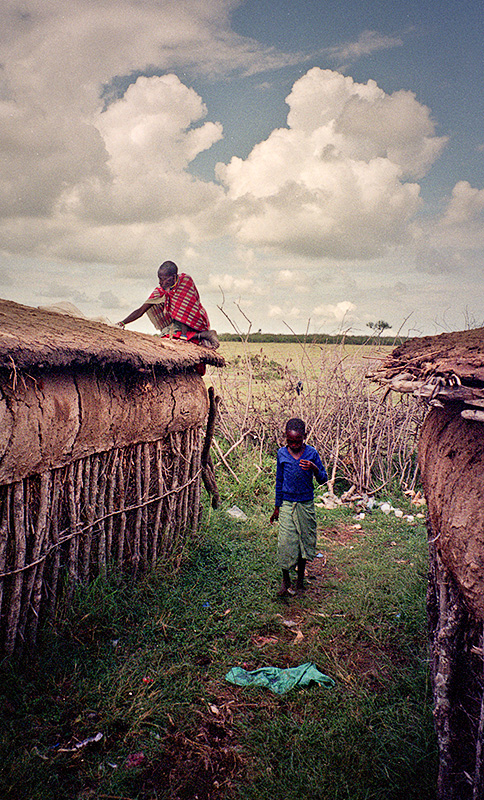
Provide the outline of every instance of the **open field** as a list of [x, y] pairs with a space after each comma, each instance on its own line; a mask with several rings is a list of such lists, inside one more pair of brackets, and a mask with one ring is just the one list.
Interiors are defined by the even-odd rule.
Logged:
[[416, 457], [416, 440], [425, 409], [413, 400], [390, 394], [367, 378], [390, 349], [374, 346], [301, 344], [222, 342], [221, 352], [227, 360], [227, 368], [207, 370], [207, 385], [212, 384], [221, 399], [214, 447], [227, 452], [250, 441], [273, 453], [283, 442], [285, 420], [298, 416], [306, 422], [308, 442], [316, 447], [321, 455], [332, 485], [341, 479], [349, 489], [353, 484], [361, 491], [374, 491], [394, 483], [407, 488], [414, 488], [417, 474]]
[[392, 348], [373, 345], [353, 345], [313, 344], [309, 342], [302, 342], [298, 344], [226, 342], [221, 342], [219, 351], [227, 361], [230, 370], [235, 359], [240, 363], [247, 357], [278, 363], [282, 367], [286, 367], [300, 374], [306, 374], [316, 376], [329, 365], [341, 362], [349, 366], [355, 363], [363, 364], [368, 367], [384, 357]]

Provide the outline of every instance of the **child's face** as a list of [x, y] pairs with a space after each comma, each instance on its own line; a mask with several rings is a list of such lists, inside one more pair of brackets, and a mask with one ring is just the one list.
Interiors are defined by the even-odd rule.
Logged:
[[292, 452], [290, 453], [298, 454], [302, 451], [304, 442], [304, 436], [300, 433], [289, 429], [286, 433], [286, 438], [287, 448]]

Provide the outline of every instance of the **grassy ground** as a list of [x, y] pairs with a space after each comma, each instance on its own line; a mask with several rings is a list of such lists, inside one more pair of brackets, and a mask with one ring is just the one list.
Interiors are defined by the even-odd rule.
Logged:
[[[425, 611], [426, 549], [424, 528], [376, 512], [360, 522], [354, 519], [355, 509], [319, 510], [318, 556], [308, 570], [307, 591], [302, 597], [276, 601], [275, 532], [269, 525], [273, 473], [269, 470], [233, 486], [220, 477], [224, 509], [235, 503], [247, 512], [248, 521], [233, 520], [223, 509], [206, 516], [200, 535], [187, 553], [178, 575], [162, 570], [137, 584], [121, 580], [95, 584], [66, 611], [55, 631], [46, 631], [35, 661], [27, 665], [1, 664], [0, 797], [20, 799], [97, 798], [116, 800], [209, 800], [227, 797], [242, 800], [430, 800], [435, 796], [436, 756], [427, 668]], [[230, 667], [293, 666], [310, 660], [337, 682], [332, 690], [314, 685], [279, 697], [263, 689], [238, 688], [224, 681]], [[98, 739], [75, 749], [75, 745], [99, 734]]]

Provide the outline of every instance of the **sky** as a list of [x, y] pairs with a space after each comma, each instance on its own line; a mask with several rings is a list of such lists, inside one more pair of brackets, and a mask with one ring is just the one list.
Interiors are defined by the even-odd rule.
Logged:
[[[144, 302], [157, 283], [156, 268], [168, 258], [194, 278], [212, 324], [218, 331], [369, 333], [368, 323], [384, 320], [394, 333], [419, 336], [484, 324], [484, 8], [481, 0], [404, 0], [346, 0], [68, 0], [3, 0], [0, 42], [0, 297], [33, 306], [73, 303], [86, 317], [118, 321]], [[144, 317], [129, 328], [152, 333], [151, 323]]]

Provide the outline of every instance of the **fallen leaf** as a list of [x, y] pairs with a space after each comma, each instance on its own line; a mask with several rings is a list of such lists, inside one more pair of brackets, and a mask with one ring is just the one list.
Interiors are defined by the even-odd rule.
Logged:
[[128, 768], [135, 768], [142, 765], [145, 762], [146, 758], [145, 754], [142, 752], [130, 754], [127, 759], [125, 765]]
[[271, 637], [255, 636], [251, 639], [256, 646], [261, 647], [271, 644], [275, 644], [279, 641], [277, 637]]

